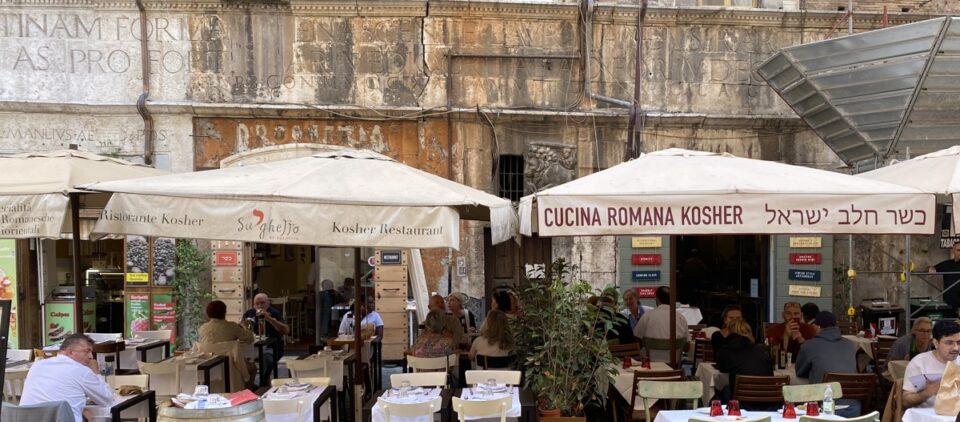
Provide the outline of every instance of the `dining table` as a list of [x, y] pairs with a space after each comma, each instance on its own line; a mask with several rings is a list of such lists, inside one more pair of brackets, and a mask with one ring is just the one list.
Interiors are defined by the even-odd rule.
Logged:
[[[709, 417], [709, 407], [703, 407], [693, 410], [680, 410], [662, 411], [658, 412], [653, 422], [687, 422], [692, 419], [704, 421], [729, 421], [732, 419], [728, 416], [718, 417]], [[792, 418], [788, 419], [784, 418], [780, 412], [754, 411], [742, 410], [742, 416], [749, 419], [770, 417], [770, 422], [797, 422], [800, 418]], [[832, 420], [847, 420], [847, 418], [835, 415], [827, 415], [821, 414], [817, 418]]]
[[155, 392], [151, 390], [147, 390], [140, 393], [124, 396], [115, 393], [112, 404], [108, 406], [92, 405], [85, 406], [85, 409], [89, 411], [93, 421], [103, 421], [120, 422], [124, 419], [136, 419], [144, 417], [149, 421], [157, 421], [157, 414], [156, 397]]
[[294, 413], [286, 414], [266, 414], [264, 419], [268, 422], [317, 422], [325, 420], [339, 420], [337, 416], [338, 412], [336, 400], [336, 388], [331, 385], [312, 385], [300, 390], [289, 390], [285, 395], [281, 390], [280, 386], [270, 387], [260, 398], [265, 401], [274, 400], [300, 400], [311, 405], [302, 407], [299, 415]]
[[[362, 422], [386, 422], [386, 417], [378, 402], [381, 397], [387, 402], [400, 403], [424, 403], [441, 396], [441, 407], [439, 413], [441, 422], [450, 422], [451, 397], [455, 391], [451, 389], [427, 388], [413, 388], [406, 394], [401, 397], [398, 389], [389, 389], [377, 391], [362, 407]], [[435, 418], [419, 417], [392, 417], [391, 421], [402, 422], [432, 422]]]
[[152, 362], [158, 362], [169, 357], [169, 349], [170, 341], [166, 340], [138, 338], [124, 339], [125, 345], [125, 349], [119, 352], [119, 364], [118, 368], [122, 370], [138, 370], [138, 361], [154, 363]]
[[953, 422], [957, 419], [957, 415], [937, 415], [932, 407], [922, 408], [915, 408], [907, 408], [902, 418], [902, 422]]

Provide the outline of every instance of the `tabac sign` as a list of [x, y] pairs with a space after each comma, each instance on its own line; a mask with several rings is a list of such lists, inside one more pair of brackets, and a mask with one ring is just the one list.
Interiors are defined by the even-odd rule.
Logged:
[[933, 204], [929, 197], [916, 195], [866, 195], [855, 201], [849, 196], [811, 195], [772, 199], [767, 195], [731, 194], [710, 196], [684, 195], [616, 196], [541, 196], [537, 198], [537, 221], [539, 234], [547, 236], [658, 234], [792, 234], [845, 233], [930, 234], [933, 230]]

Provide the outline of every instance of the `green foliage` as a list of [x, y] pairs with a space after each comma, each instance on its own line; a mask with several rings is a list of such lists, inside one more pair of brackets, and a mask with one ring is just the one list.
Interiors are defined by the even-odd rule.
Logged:
[[213, 294], [202, 285], [203, 278], [210, 272], [210, 255], [199, 250], [193, 240], [179, 239], [176, 242], [176, 259], [175, 275], [172, 285], [175, 304], [175, 315], [180, 326], [177, 338], [177, 348], [189, 348], [198, 338], [197, 329], [205, 316], [204, 304], [214, 298]]
[[834, 307], [833, 312], [839, 318], [844, 320], [848, 319], [847, 314], [847, 309], [849, 302], [850, 285], [852, 282], [847, 273], [847, 269], [842, 265], [837, 265], [833, 267], [834, 283], [833, 287], [834, 293]]
[[[544, 278], [528, 280], [528, 284], [518, 294], [523, 309], [512, 322], [519, 360], [525, 373], [525, 387], [532, 389], [547, 409], [558, 409], [566, 416], [583, 416], [585, 406], [590, 402], [603, 404], [615, 370], [606, 337], [613, 325], [609, 312], [601, 312], [587, 302], [589, 295], [601, 293], [595, 290], [586, 281], [569, 279], [572, 268], [561, 258], [553, 263], [550, 271]], [[618, 293], [614, 288], [603, 293], [617, 299]]]

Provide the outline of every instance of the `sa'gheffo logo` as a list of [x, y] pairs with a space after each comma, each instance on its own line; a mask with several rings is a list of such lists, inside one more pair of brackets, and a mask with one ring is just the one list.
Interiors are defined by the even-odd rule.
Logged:
[[260, 239], [282, 239], [296, 236], [300, 231], [300, 226], [295, 222], [286, 218], [282, 219], [276, 219], [268, 217], [261, 209], [254, 208], [249, 216], [242, 216], [237, 219], [238, 224], [237, 229], [238, 233], [257, 232]]

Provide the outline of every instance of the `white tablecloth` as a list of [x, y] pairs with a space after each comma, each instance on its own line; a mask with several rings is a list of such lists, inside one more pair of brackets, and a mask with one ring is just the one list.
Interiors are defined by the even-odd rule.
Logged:
[[[413, 395], [406, 397], [408, 398], [401, 399], [394, 397], [389, 397], [385, 396], [392, 391], [387, 389], [383, 396], [385, 400], [400, 403], [421, 403], [426, 402], [440, 395], [443, 390], [435, 388], [425, 390], [425, 394]], [[392, 417], [390, 421], [397, 422], [432, 422], [435, 418], [425, 416], [421, 417]], [[372, 422], [385, 422], [386, 418], [378, 403], [371, 408], [371, 418]]]
[[908, 408], [902, 418], [902, 422], [953, 422], [956, 420], [956, 416], [943, 416], [935, 414], [934, 409], [932, 408]]
[[[670, 366], [662, 362], [651, 362], [651, 368], [641, 368], [638, 361], [634, 360], [631, 368], [625, 369], [619, 366], [613, 367], [619, 372], [614, 378], [615, 386], [622, 396], [629, 402], [633, 393], [633, 381], [635, 372], [664, 371], [673, 370]], [[635, 410], [644, 410], [643, 403], [640, 399], [635, 404]], [[657, 400], [647, 401], [648, 405], [652, 406]]]
[[[86, 406], [85, 409], [89, 410], [92, 414], [94, 421], [108, 421], [112, 418], [110, 409], [114, 406], [118, 405], [135, 396], [122, 396], [115, 394], [113, 403], [109, 406]], [[144, 401], [121, 412], [121, 418], [130, 419], [147, 418], [149, 414], [149, 401]]]
[[876, 341], [876, 338], [868, 338], [860, 337], [853, 335], [843, 335], [842, 337], [854, 342], [867, 356], [873, 359], [873, 354], [871, 344]]
[[[512, 396], [512, 404], [510, 410], [507, 411], [506, 416], [508, 418], [514, 419], [519, 418], [522, 414], [522, 410], [519, 398], [519, 387], [511, 387], [509, 394]], [[474, 397], [474, 389], [470, 388], [462, 390], [461, 398], [468, 400], [489, 400], [498, 397], [504, 397], [502, 396], [488, 396]], [[484, 420], [492, 418], [499, 421], [499, 414], [480, 417], [466, 417], [465, 420]], [[454, 410], [451, 414], [455, 417], [459, 417]]]
[[[691, 418], [695, 418], [703, 420], [721, 420], [709, 417], [707, 413], [702, 413], [698, 411], [690, 410], [679, 410], [675, 411], [659, 411], [653, 422], [687, 422]], [[779, 412], [771, 412], [749, 411], [742, 411], [743, 416], [749, 418], [771, 416], [771, 422], [797, 422], [800, 418], [790, 419], [784, 419]], [[834, 415], [820, 415], [819, 418], [837, 420], [846, 420], [846, 418]]]
[[[295, 395], [291, 397], [285, 397], [279, 398], [274, 396], [275, 387], [268, 391], [262, 398], [265, 401], [279, 399], [284, 399], [303, 400], [303, 405], [299, 417], [299, 420], [303, 422], [313, 422], [313, 406], [315, 402], [326, 387], [327, 386], [319, 386], [308, 392]], [[264, 419], [268, 422], [298, 422], [298, 414], [290, 413], [288, 414], [266, 414]], [[331, 404], [329, 401], [321, 406], [320, 413], [321, 419], [329, 419], [330, 406]]]

